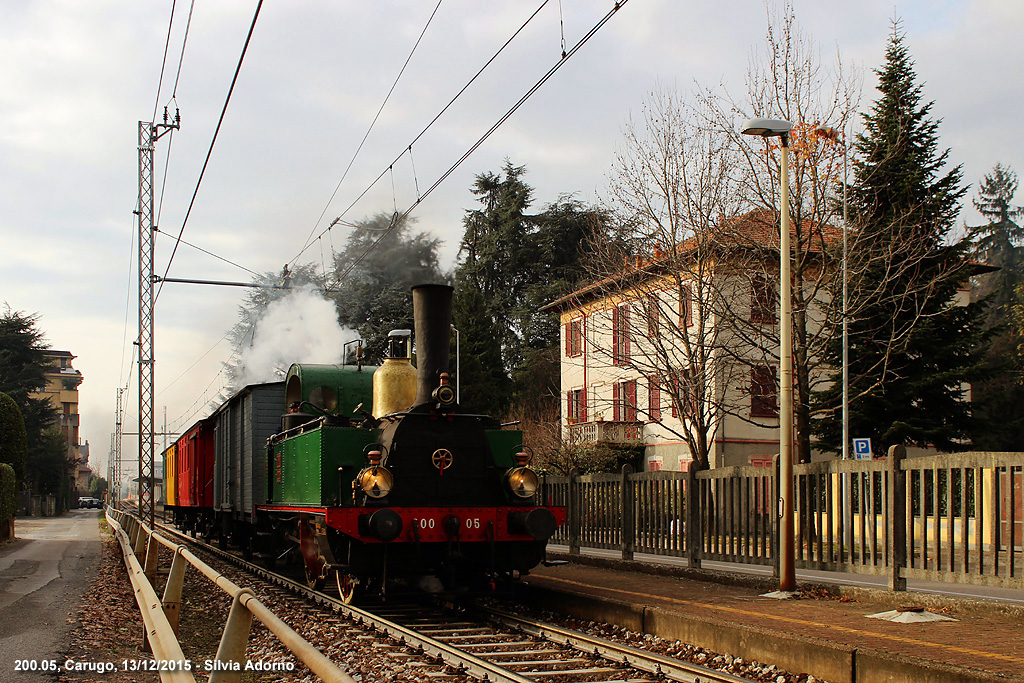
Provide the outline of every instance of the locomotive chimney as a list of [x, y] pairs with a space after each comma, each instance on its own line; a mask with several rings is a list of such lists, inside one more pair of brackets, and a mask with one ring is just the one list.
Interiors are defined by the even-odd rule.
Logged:
[[417, 356], [417, 391], [414, 406], [435, 402], [433, 393], [441, 384], [441, 375], [448, 372], [449, 364], [451, 317], [453, 287], [447, 285], [427, 284], [412, 287]]

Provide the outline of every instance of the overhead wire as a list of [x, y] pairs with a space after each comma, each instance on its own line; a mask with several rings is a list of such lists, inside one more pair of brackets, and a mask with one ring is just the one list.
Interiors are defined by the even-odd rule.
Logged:
[[129, 317], [131, 309], [131, 300], [132, 278], [135, 273], [134, 269], [135, 263], [135, 219], [133, 216], [130, 232], [131, 237], [130, 242], [130, 254], [128, 272], [128, 282], [126, 288], [125, 319], [122, 346], [121, 362], [119, 370], [119, 376], [118, 387], [124, 381], [125, 361], [125, 351], [128, 345], [128, 333]]
[[210, 354], [215, 349], [230, 336], [230, 330], [216, 342], [203, 354], [186, 369], [164, 387], [157, 395], [158, 398], [161, 395], [192, 370], [196, 365]]
[[[327, 232], [345, 216], [384, 176], [407, 152], [411, 155], [412, 148], [443, 115], [473, 84], [485, 71], [534, 19], [550, 0], [544, 0], [523, 23], [501, 46], [414, 138], [398, 156], [389, 164], [366, 187], [319, 236]], [[307, 238], [307, 242], [293, 259], [288, 264], [293, 266], [313, 242]]]
[[463, 163], [506, 121], [541, 87], [630, 0], [617, 0], [611, 10], [593, 27], [546, 73], [453, 164], [415, 201], [400, 215], [396, 215], [389, 226], [362, 254], [349, 264], [345, 271], [337, 276], [337, 280], [342, 280], [398, 225]]
[[173, 25], [173, 21], [176, 4], [176, 0], [172, 2], [170, 18], [168, 23], [168, 27], [160, 73], [154, 105], [153, 118], [150, 120], [155, 121], [159, 107], [160, 94], [166, 65], [169, 46]]
[[[194, 8], [195, 0], [191, 0], [190, 6], [179, 56], [171, 98], [165, 108], [172, 102], [176, 103], [176, 93], [179, 82]], [[158, 204], [156, 225], [159, 226], [166, 186], [167, 174], [174, 136], [174, 129], [171, 128], [169, 135]], [[166, 65], [167, 51], [167, 45], [165, 45], [164, 61]], [[154, 108], [153, 120], [155, 121], [158, 107]], [[160, 80], [162, 85], [163, 73], [162, 67]], [[170, 39], [170, 27], [169, 27], [167, 43]], [[172, 5], [172, 22], [174, 9]], [[158, 86], [158, 98], [160, 88]]]
[[176, 99], [176, 92], [179, 81], [183, 59], [186, 48], [192, 16], [194, 8], [195, 0], [191, 0], [190, 7], [185, 28], [181, 50], [179, 56], [178, 66], [176, 72], [174, 85], [172, 91], [172, 101]]
[[[444, 0], [438, 0], [437, 4], [420, 33], [403, 65], [390, 88], [344, 171], [342, 176], [306, 239], [303, 250], [315, 241], [313, 237], [317, 226], [326, 214], [332, 202], [340, 189], [360, 152], [409, 64], [418, 47], [441, 5]], [[295, 263], [290, 261], [289, 265]]]
[[[262, 274], [250, 269], [227, 258], [219, 255], [195, 244], [189, 242], [183, 239], [178, 238], [177, 241], [184, 245], [194, 249], [221, 261], [244, 271], [256, 277], [262, 277]], [[170, 235], [158, 231], [158, 234], [174, 238]]]
[[[263, 4], [263, 0], [259, 0], [252, 19], [233, 77], [220, 114], [219, 119], [198, 179], [176, 241], [162, 278], [166, 278], [174, 259], [183, 233], [192, 211], [222, 125], [248, 48]], [[163, 287], [163, 282], [161, 282], [154, 298], [154, 304], [158, 300]]]

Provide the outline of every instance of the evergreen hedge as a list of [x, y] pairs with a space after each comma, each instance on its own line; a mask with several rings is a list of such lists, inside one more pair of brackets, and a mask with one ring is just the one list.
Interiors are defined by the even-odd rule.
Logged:
[[13, 469], [16, 477], [19, 481], [24, 475], [27, 457], [28, 447], [25, 424], [21, 409], [12, 397], [0, 391], [0, 463], [8, 463]]
[[0, 525], [6, 525], [16, 512], [17, 500], [17, 495], [16, 478], [14, 470], [9, 464], [4, 463], [0, 463]]

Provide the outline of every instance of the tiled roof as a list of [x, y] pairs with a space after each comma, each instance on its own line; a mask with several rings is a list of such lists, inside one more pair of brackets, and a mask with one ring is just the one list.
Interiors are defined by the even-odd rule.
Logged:
[[[778, 215], [774, 210], [760, 208], [722, 221], [715, 234], [703, 238], [693, 237], [675, 246], [677, 255], [686, 256], [700, 248], [753, 249], [777, 250], [779, 243], [779, 228]], [[573, 306], [602, 290], [605, 285], [626, 279], [630, 276], [648, 272], [653, 273], [666, 264], [669, 259], [662, 250], [656, 247], [654, 258], [644, 260], [640, 257], [626, 265], [620, 274], [591, 283], [542, 307], [546, 311], [562, 310], [567, 305]], [[806, 249], [812, 253], [819, 252], [824, 244], [835, 244], [842, 240], [842, 229], [829, 224], [817, 224], [805, 219], [800, 235], [809, 243]], [[797, 235], [796, 225], [791, 225], [791, 241], [795, 242]]]

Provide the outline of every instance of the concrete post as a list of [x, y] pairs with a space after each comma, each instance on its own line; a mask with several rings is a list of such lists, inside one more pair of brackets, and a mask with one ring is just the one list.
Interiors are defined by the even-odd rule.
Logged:
[[[243, 601], [254, 594], [247, 588], [243, 588], [235, 595], [222, 636], [215, 659], [223, 670], [219, 670], [212, 672], [209, 679], [209, 683], [236, 683], [241, 680], [242, 672], [244, 665], [246, 648], [252, 621], [252, 614], [245, 606]], [[236, 662], [238, 670], [233, 670], [235, 666]]]
[[902, 570], [906, 565], [907, 560], [906, 545], [907, 514], [906, 475], [901, 465], [906, 456], [906, 449], [902, 444], [889, 447], [887, 464], [888, 484], [888, 497], [889, 527], [888, 532], [889, 546], [888, 550], [889, 560], [889, 588], [893, 591], [906, 591], [906, 579], [902, 574]]
[[630, 476], [633, 472], [633, 467], [625, 463], [622, 467], [621, 480], [621, 508], [622, 512], [621, 545], [621, 558], [625, 561], [633, 561], [635, 546], [635, 500]]
[[156, 538], [154, 533], [149, 533], [144, 568], [145, 574], [151, 585], [155, 585], [159, 558], [159, 551], [160, 543]]
[[181, 595], [185, 573], [188, 563], [182, 554], [183, 547], [179, 546], [175, 552], [171, 565], [162, 600], [162, 606], [166, 617], [177, 636], [179, 628]]
[[137, 557], [144, 557], [143, 552], [146, 548], [147, 534], [145, 530], [143, 529], [141, 524], [137, 524], [137, 530], [133, 547], [133, 551]]

